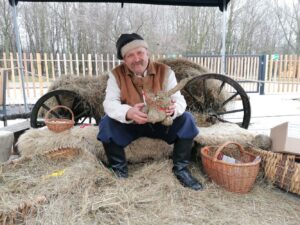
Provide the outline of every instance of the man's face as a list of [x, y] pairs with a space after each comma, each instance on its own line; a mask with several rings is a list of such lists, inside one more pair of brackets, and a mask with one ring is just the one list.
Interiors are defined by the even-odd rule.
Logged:
[[135, 48], [127, 52], [123, 58], [124, 62], [131, 71], [137, 75], [142, 75], [146, 69], [148, 65], [149, 57], [148, 51], [146, 48], [142, 47], [137, 47], [139, 48]]

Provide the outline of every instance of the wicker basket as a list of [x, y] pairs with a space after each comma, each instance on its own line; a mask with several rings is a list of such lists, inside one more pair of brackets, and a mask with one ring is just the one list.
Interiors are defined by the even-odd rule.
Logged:
[[[47, 125], [48, 129], [54, 132], [58, 133], [69, 129], [73, 127], [74, 125], [74, 115], [72, 111], [72, 110], [65, 106], [61, 105], [57, 105], [49, 110], [46, 114], [45, 119], [45, 124]], [[53, 111], [58, 109], [59, 108], [63, 108], [67, 110], [71, 113], [71, 120], [69, 119], [53, 118], [49, 118], [50, 113]]]
[[255, 148], [249, 149], [252, 153], [261, 157], [262, 159], [262, 166], [264, 174], [268, 181], [281, 188], [287, 191], [300, 195], [300, 165], [299, 161], [297, 162], [295, 155], [276, 153]]
[[[256, 156], [250, 153], [246, 152], [240, 144], [232, 142], [227, 142], [217, 148], [209, 146], [203, 147], [201, 150], [201, 158], [203, 166], [205, 171], [212, 180], [219, 185], [223, 187], [227, 190], [232, 192], [241, 193], [245, 193], [249, 192], [253, 185], [255, 181], [259, 171], [259, 166], [261, 159], [256, 159]], [[218, 159], [219, 154], [222, 152], [230, 152], [231, 150], [238, 153], [233, 154], [235, 159], [239, 160], [241, 163], [229, 163]], [[232, 149], [227, 146], [233, 144], [237, 146], [239, 151]]]
[[74, 148], [70, 148], [66, 147], [68, 148], [62, 148], [49, 151], [44, 154], [47, 158], [52, 160], [55, 159], [72, 159], [79, 155], [80, 153], [80, 149]]

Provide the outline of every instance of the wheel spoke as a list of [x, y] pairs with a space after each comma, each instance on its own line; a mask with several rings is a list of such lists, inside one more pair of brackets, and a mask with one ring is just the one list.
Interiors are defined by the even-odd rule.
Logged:
[[75, 97], [72, 105], [72, 110], [75, 111], [76, 111], [76, 109], [80, 106], [81, 102], [82, 101], [80, 101], [76, 98]]
[[221, 93], [223, 88], [224, 88], [225, 84], [225, 81], [223, 81], [219, 89], [218, 94], [219, 96], [220, 94]]
[[222, 103], [221, 107], [223, 107], [229, 102], [233, 99], [239, 94], [237, 93], [236, 93], [230, 97]]
[[186, 93], [188, 93], [191, 98], [193, 99], [193, 103], [197, 103], [195, 104], [197, 108], [197, 104], [200, 109], [200, 111], [203, 111], [203, 109], [201, 101], [200, 101], [192, 94], [188, 88], [186, 88], [184, 89]]
[[81, 122], [82, 123], [84, 123], [88, 117], [86, 115]]
[[226, 120], [225, 120], [221, 118], [217, 117], [217, 119], [221, 122], [233, 124], [236, 124], [241, 127], [242, 126], [242, 122], [238, 122], [236, 123]]
[[[57, 118], [60, 118], [60, 115], [53, 111], [51, 111], [50, 114], [51, 114]], [[42, 107], [48, 111], [51, 109], [46, 105], [44, 103], [40, 106]]]
[[238, 109], [236, 110], [232, 110], [224, 112], [217, 112], [218, 115], [222, 115], [229, 114], [233, 113], [242, 112], [245, 110], [243, 109]]
[[58, 105], [62, 105], [62, 103], [59, 97], [59, 95], [55, 95], [55, 98], [58, 104]]
[[[206, 112], [215, 116], [221, 121], [226, 122], [233, 121], [231, 122], [239, 125], [244, 128], [248, 128], [249, 122], [250, 124], [251, 110], [250, 103], [247, 95], [242, 86], [231, 78], [227, 76], [220, 74], [211, 73], [197, 75], [185, 85], [183, 94], [186, 98], [188, 110], [194, 108], [191, 112], [202, 113]], [[231, 119], [226, 117], [225, 119], [220, 115], [227, 115], [236, 113], [240, 114], [243, 113], [240, 123], [236, 123], [236, 120]], [[235, 103], [236, 98], [240, 96], [242, 105], [241, 107], [239, 101], [238, 104], [234, 104], [234, 107], [228, 107], [232, 104], [229, 102]], [[197, 104], [201, 105], [201, 109], [193, 106], [197, 106]], [[214, 82], [215, 79], [219, 82]], [[229, 89], [227, 92], [227, 87]]]
[[226, 120], [223, 119], [219, 117], [216, 118], [221, 122], [228, 123], [233, 123], [233, 122]]
[[203, 95], [204, 107], [207, 108], [208, 108], [207, 93], [207, 89], [206, 80], [203, 80], [203, 90], [202, 91]]
[[80, 113], [81, 114], [76, 115], [74, 119], [75, 121], [82, 117], [83, 115], [87, 115], [90, 113], [88, 112], [90, 111], [86, 110]]

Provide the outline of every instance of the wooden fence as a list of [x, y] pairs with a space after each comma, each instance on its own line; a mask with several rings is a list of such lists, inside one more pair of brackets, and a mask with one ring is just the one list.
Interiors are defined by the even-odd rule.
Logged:
[[[47, 91], [47, 89], [52, 81], [66, 74], [72, 74], [76, 76], [100, 76], [122, 62], [114, 55], [94, 54], [58, 54], [24, 53], [22, 56], [26, 93], [29, 102], [34, 102]], [[237, 81], [239, 81], [243, 87], [247, 92], [258, 92], [258, 88], [264, 86], [264, 93], [297, 93], [300, 89], [300, 56], [294, 55], [268, 55], [264, 56], [252, 55], [234, 55], [226, 57], [226, 74]], [[3, 53], [0, 57], [0, 68], [10, 69], [9, 80], [7, 93], [9, 102], [16, 103], [20, 98], [21, 92], [21, 75], [18, 62], [18, 54], [7, 54]], [[196, 56], [192, 57], [188, 56], [187, 58], [201, 65], [207, 67], [211, 72], [220, 73], [221, 69], [221, 56]], [[160, 55], [152, 56], [153, 60], [166, 56]]]

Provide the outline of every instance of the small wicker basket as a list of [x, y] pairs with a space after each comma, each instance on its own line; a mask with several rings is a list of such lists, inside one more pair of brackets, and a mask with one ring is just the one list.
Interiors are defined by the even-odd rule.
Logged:
[[[250, 191], [255, 181], [259, 171], [259, 166], [261, 159], [250, 153], [246, 152], [240, 144], [232, 142], [227, 142], [217, 148], [210, 146], [203, 147], [201, 150], [201, 158], [204, 170], [213, 181], [227, 190], [232, 192], [241, 193], [246, 193]], [[240, 163], [229, 163], [218, 159], [219, 154], [223, 151], [224, 152], [237, 151], [233, 149], [227, 148], [227, 146], [233, 144], [237, 146], [239, 151], [234, 158], [240, 161]]]
[[[45, 117], [45, 123], [49, 130], [50, 130], [57, 133], [70, 129], [74, 126], [74, 114], [71, 109], [65, 106], [61, 105], [57, 105], [49, 110], [46, 114]], [[70, 119], [54, 118], [49, 118], [50, 113], [53, 111], [58, 109], [59, 108], [63, 108], [67, 110], [71, 113], [71, 121]]]

